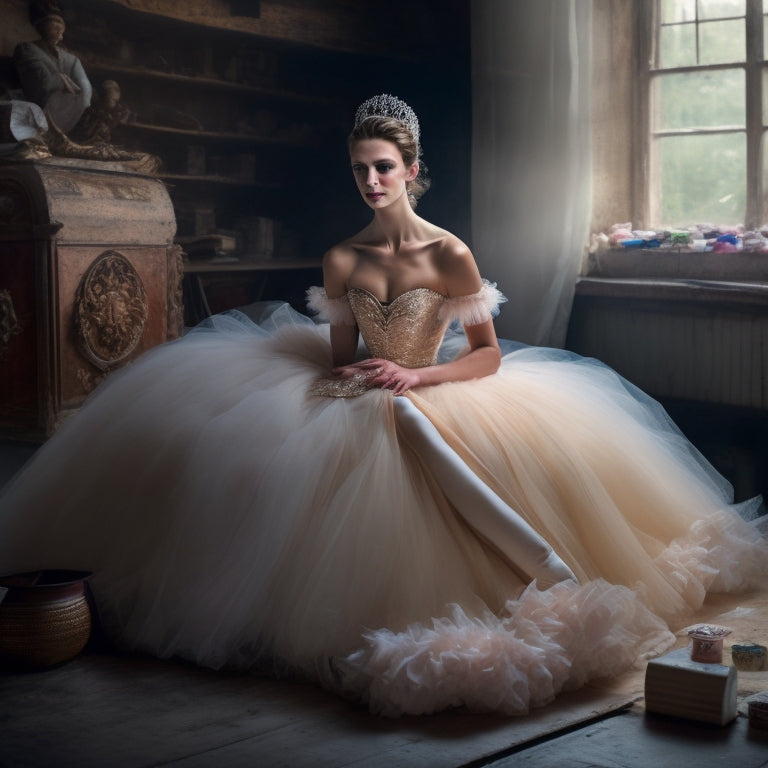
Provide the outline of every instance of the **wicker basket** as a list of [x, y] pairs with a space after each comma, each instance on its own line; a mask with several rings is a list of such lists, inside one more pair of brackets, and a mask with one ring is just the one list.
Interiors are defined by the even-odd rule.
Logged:
[[43, 570], [0, 577], [0, 593], [6, 590], [4, 597], [0, 597], [0, 658], [7, 663], [32, 667], [48, 667], [70, 660], [83, 650], [89, 639], [92, 626], [91, 611], [86, 592], [86, 583], [91, 574], [83, 571], [63, 570]]

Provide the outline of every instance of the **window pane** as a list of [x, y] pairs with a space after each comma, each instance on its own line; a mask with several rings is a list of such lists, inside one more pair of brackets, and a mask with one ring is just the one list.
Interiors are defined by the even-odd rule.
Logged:
[[745, 126], [745, 74], [743, 69], [729, 69], [718, 71], [668, 74], [656, 76], [654, 84], [656, 100], [655, 121], [655, 130], [664, 130], [686, 128], [726, 126]]
[[729, 21], [709, 22], [699, 24], [700, 64], [710, 64], [745, 61], [745, 23], [743, 19]]
[[[766, 54], [766, 50], [768, 50], [768, 16], [763, 16], [763, 32], [764, 48], [763, 57], [764, 61], [768, 57]], [[764, 0], [764, 3], [768, 3], [768, 0]]]
[[704, 223], [733, 225], [744, 222], [746, 191], [745, 187], [746, 151], [746, 139], [744, 133], [701, 136], [667, 137], [656, 140], [660, 170], [659, 227], [685, 227], [695, 223]]
[[745, 0], [699, 0], [698, 9], [698, 16], [699, 20], [705, 19], [720, 18], [739, 16], [744, 16], [746, 11], [745, 6]]
[[670, 68], [686, 66], [694, 66], [698, 63], [696, 57], [696, 24], [682, 24], [662, 27], [659, 33], [659, 68]]
[[[762, 166], [763, 184], [764, 189], [768, 190], [768, 133], [763, 132], [762, 139], [762, 152], [761, 152], [763, 167]], [[761, 222], [768, 222], [768, 195], [763, 195]]]
[[662, 0], [661, 7], [661, 19], [662, 23], [670, 23], [695, 20], [695, 0]]
[[768, 70], [764, 68], [762, 70], [762, 111], [763, 113], [762, 120], [763, 126], [768, 125]]

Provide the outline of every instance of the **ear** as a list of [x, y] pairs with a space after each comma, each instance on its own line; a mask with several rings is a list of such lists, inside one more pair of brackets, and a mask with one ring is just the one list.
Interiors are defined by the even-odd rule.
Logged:
[[420, 168], [419, 163], [415, 162], [410, 167], [406, 176], [406, 181], [413, 181], [418, 175]]

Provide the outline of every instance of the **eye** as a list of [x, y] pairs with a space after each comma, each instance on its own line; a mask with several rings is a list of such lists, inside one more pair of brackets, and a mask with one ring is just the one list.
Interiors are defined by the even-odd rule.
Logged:
[[388, 163], [384, 163], [376, 166], [377, 172], [381, 174], [385, 174], [392, 170], [394, 166]]

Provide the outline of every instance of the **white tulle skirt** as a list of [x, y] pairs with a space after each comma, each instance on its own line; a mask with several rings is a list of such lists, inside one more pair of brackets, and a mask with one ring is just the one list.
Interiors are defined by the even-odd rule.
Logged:
[[[541, 537], [576, 578], [552, 584], [531, 580], [530, 569], [456, 506], [450, 484], [404, 436], [392, 394], [378, 389], [350, 399], [310, 396], [310, 384], [330, 368], [329, 329], [283, 307], [269, 307], [256, 323], [241, 313], [225, 314], [110, 376], [83, 408], [48, 441], [0, 497], [0, 572], [67, 567], [93, 570], [92, 585], [103, 626], [120, 646], [165, 657], [180, 656], [205, 666], [266, 669], [311, 677], [386, 714], [427, 713], [454, 706], [520, 715], [593, 677], [617, 672], [671, 645], [670, 623], [683, 625], [711, 590], [740, 591], [766, 576], [766, 549], [753, 520], [760, 501], [732, 508], [729, 487], [675, 428], [661, 408], [603, 365], [556, 350], [517, 348], [505, 355], [499, 373], [483, 379], [418, 389], [407, 396], [469, 473]], [[442, 354], [451, 355], [462, 338], [448, 338]]]

